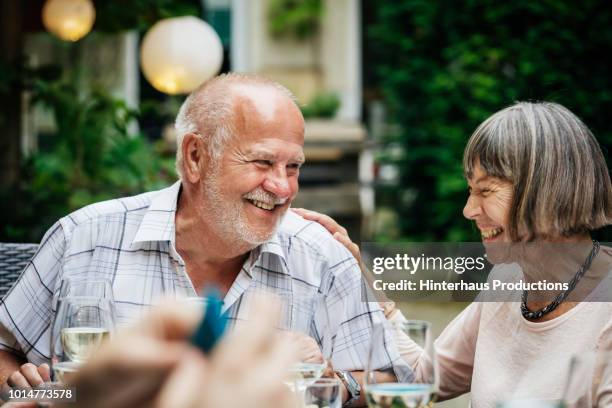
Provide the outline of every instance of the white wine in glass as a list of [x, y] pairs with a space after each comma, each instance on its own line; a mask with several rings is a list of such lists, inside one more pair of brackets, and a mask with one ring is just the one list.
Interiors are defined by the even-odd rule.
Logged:
[[66, 376], [76, 371], [80, 365], [84, 363], [98, 350], [102, 343], [109, 338], [115, 322], [114, 305], [109, 299], [89, 296], [69, 296], [61, 299], [52, 329], [51, 342], [52, 367], [56, 380], [63, 381]]
[[99, 327], [70, 327], [61, 329], [61, 342], [68, 359], [77, 363], [82, 363], [88, 360], [92, 355], [100, 346], [102, 342], [107, 340], [110, 336], [110, 329]]

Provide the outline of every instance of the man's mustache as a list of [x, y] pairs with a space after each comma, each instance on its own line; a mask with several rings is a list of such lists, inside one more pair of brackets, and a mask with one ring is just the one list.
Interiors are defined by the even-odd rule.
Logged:
[[287, 198], [281, 198], [276, 195], [265, 190], [259, 187], [254, 190], [250, 192], [243, 195], [243, 198], [250, 200], [259, 201], [267, 204], [274, 205], [282, 205], [287, 202]]

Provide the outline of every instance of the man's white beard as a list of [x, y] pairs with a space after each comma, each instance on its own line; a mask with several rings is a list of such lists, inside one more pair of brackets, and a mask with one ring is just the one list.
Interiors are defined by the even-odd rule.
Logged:
[[226, 241], [229, 245], [236, 246], [244, 245], [253, 248], [269, 240], [273, 235], [278, 227], [284, 216], [279, 217], [276, 225], [270, 231], [257, 231], [252, 229], [249, 224], [244, 213], [244, 203], [240, 200], [225, 198], [218, 183], [218, 167], [214, 166], [210, 172], [204, 183], [203, 190], [203, 208], [209, 225], [219, 236], [222, 240]]

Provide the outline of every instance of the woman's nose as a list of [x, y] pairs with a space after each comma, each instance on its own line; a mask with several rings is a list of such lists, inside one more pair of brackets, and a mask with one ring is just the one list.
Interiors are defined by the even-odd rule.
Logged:
[[466, 204], [463, 209], [463, 213], [464, 217], [470, 220], [475, 220], [481, 213], [481, 208], [480, 201], [476, 196], [470, 195], [467, 200]]

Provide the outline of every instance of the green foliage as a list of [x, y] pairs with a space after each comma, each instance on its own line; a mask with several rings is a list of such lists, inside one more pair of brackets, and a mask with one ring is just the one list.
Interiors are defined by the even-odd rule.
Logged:
[[606, 57], [612, 52], [612, 10], [606, 1], [586, 0], [577, 5], [571, 0], [495, 2], [486, 0], [437, 1], [409, 0], [373, 0], [365, 2], [366, 10], [370, 10], [373, 23], [367, 33], [366, 66], [383, 95], [393, 119], [402, 129], [398, 135], [389, 135], [386, 142], [399, 143], [404, 147], [404, 154], [397, 157], [382, 157], [382, 161], [400, 166], [399, 186], [380, 191], [381, 202], [398, 209], [402, 235], [413, 240], [468, 240], [479, 239], [474, 230], [461, 214], [467, 195], [461, 167], [462, 152], [466, 142], [477, 125], [494, 112], [519, 100], [545, 100], [562, 103], [584, 120], [608, 152], [612, 146], [612, 126], [608, 117], [612, 109], [612, 60]]
[[271, 34], [276, 37], [291, 36], [300, 40], [304, 40], [312, 36], [318, 31], [320, 21], [324, 8], [322, 0], [270, 0], [268, 11], [269, 17], [269, 29]]
[[301, 107], [302, 114], [306, 118], [333, 118], [340, 107], [340, 98], [334, 93], [326, 92], [317, 94], [314, 96], [310, 103]]
[[54, 119], [57, 131], [41, 139], [41, 144], [48, 146], [28, 157], [24, 165], [22, 180], [18, 186], [0, 191], [0, 225], [4, 226], [0, 233], [0, 240], [37, 242], [48, 227], [56, 220], [69, 212], [94, 202], [160, 188], [175, 180], [172, 158], [164, 159], [153, 145], [140, 135], [130, 135], [129, 128], [131, 122], [137, 117], [137, 113], [127, 107], [123, 101], [115, 99], [101, 89], [86, 90], [78, 86], [75, 81], [61, 79], [47, 80], [38, 77], [29, 83], [34, 103], [48, 109]]
[[140, 31], [144, 31], [151, 27], [154, 23], [161, 19], [189, 15], [200, 16], [201, 12], [201, 4], [199, 0], [125, 0], [119, 1], [97, 0], [95, 3], [96, 13], [95, 30], [106, 32], [117, 32], [135, 29]]

